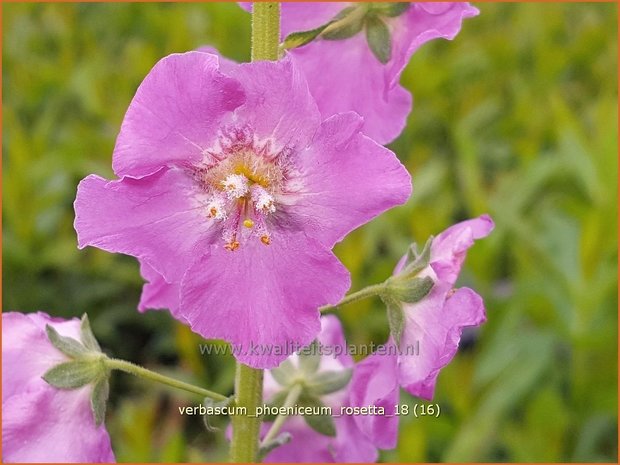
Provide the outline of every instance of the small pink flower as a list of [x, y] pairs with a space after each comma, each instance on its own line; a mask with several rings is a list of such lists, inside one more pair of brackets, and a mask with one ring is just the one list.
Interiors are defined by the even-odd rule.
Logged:
[[[484, 216], [459, 223], [450, 227], [434, 239], [431, 246], [430, 264], [417, 275], [422, 278], [428, 276], [433, 279], [434, 285], [429, 294], [418, 302], [413, 304], [403, 303], [405, 317], [404, 328], [397, 348], [392, 337], [387, 343], [389, 355], [376, 353], [362, 361], [369, 367], [369, 379], [372, 373], [381, 373], [382, 379], [393, 379], [395, 384], [401, 386], [412, 395], [428, 400], [433, 398], [436, 383], [440, 370], [452, 360], [457, 351], [462, 331], [465, 327], [478, 326], [486, 320], [484, 305], [481, 297], [471, 289], [465, 287], [454, 289], [454, 285], [459, 274], [468, 249], [472, 246], [475, 240], [485, 237], [492, 231], [494, 224], [490, 217]], [[369, 382], [359, 395], [379, 402], [392, 394], [389, 388], [377, 389]], [[406, 264], [407, 254], [400, 261], [395, 270], [394, 275], [398, 275]], [[414, 349], [419, 346], [419, 353]]]
[[[424, 43], [437, 38], [453, 39], [459, 32], [463, 19], [478, 15], [478, 10], [464, 2], [413, 2], [402, 11], [397, 6], [406, 7], [406, 3], [388, 3], [322, 2], [311, 3], [301, 2], [283, 2], [281, 8], [282, 40], [294, 32], [313, 30], [333, 20], [347, 8], [355, 7], [344, 21], [350, 21], [357, 16], [366, 19], [359, 30], [350, 37], [337, 40], [328, 40], [321, 36], [308, 44], [289, 51], [305, 73], [311, 91], [315, 98], [324, 117], [341, 112], [353, 110], [364, 117], [363, 132], [381, 143], [389, 143], [399, 135], [404, 127], [412, 105], [412, 95], [399, 84], [400, 75], [414, 52]], [[375, 23], [384, 24], [390, 38], [390, 51], [383, 63], [372, 53], [367, 37], [371, 15]], [[384, 9], [391, 5], [396, 8], [396, 17]], [[251, 10], [251, 2], [243, 2], [242, 7]]]
[[[276, 448], [265, 457], [265, 462], [330, 463], [353, 463], [376, 462], [378, 455], [378, 448], [394, 448], [396, 443], [398, 419], [392, 415], [360, 415], [346, 414], [341, 416], [341, 407], [361, 407], [386, 406], [386, 414], [393, 414], [393, 410], [398, 400], [398, 389], [389, 378], [382, 378], [380, 371], [369, 376], [367, 363], [356, 364], [346, 350], [347, 346], [339, 319], [332, 315], [321, 317], [322, 328], [318, 341], [323, 351], [317, 373], [353, 370], [353, 377], [347, 386], [322, 398], [323, 403], [332, 409], [333, 418], [336, 434], [334, 438], [321, 434], [309, 427], [301, 416], [290, 417], [284, 424], [281, 431], [291, 435], [290, 442]], [[268, 401], [281, 388], [270, 373], [266, 371], [264, 386], [264, 399]], [[364, 396], [369, 383], [383, 394], [382, 404], [373, 404], [369, 395]], [[298, 355], [293, 355], [289, 360], [295, 367], [299, 365]], [[270, 424], [263, 424], [264, 433], [269, 429]], [[387, 390], [391, 390], [391, 395], [385, 395]]]
[[[329, 249], [349, 232], [384, 211], [406, 201], [411, 191], [411, 179], [394, 154], [360, 133], [362, 119], [352, 112], [339, 114], [323, 121], [304, 79], [291, 60], [220, 66], [217, 56], [199, 51], [168, 56], [157, 63], [141, 84], [127, 112], [114, 150], [113, 169], [121, 179], [110, 181], [91, 174], [80, 183], [75, 204], [79, 248], [91, 246], [135, 256], [142, 263], [142, 271], [148, 281], [139, 308], [170, 307], [172, 314], [205, 338], [220, 338], [247, 348], [249, 343], [289, 346], [291, 342], [307, 345], [320, 330], [318, 307], [338, 302], [349, 287], [350, 275]], [[238, 360], [256, 367], [274, 367], [287, 355], [239, 351]]]
[[60, 463], [79, 462], [86, 463], [115, 461], [108, 434], [104, 425], [96, 425], [90, 402], [92, 385], [70, 390], [61, 390], [50, 385], [41, 378], [49, 369], [70, 359], [52, 345], [46, 334], [45, 325], [51, 325], [60, 335], [80, 339], [80, 321], [76, 319], [66, 320], [50, 317], [42, 312], [26, 314], [11, 312], [2, 314], [2, 453], [4, 462], [55, 462]]

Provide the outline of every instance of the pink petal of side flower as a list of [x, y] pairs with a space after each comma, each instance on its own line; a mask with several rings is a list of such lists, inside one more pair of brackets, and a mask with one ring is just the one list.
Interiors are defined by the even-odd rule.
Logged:
[[[398, 84], [401, 74], [413, 54], [422, 44], [437, 38], [453, 39], [459, 31], [463, 19], [477, 15], [479, 11], [467, 3], [457, 2], [445, 2], [440, 4], [413, 2], [407, 11], [397, 17], [385, 19], [392, 37], [392, 58], [385, 64], [380, 63], [370, 50], [363, 31], [346, 40], [327, 40], [319, 39], [289, 52], [304, 71], [311, 91], [324, 118], [340, 112], [355, 111], [364, 117], [363, 132], [378, 142], [384, 144], [393, 141], [404, 128], [412, 103], [411, 94]], [[283, 38], [292, 32], [310, 30], [324, 24], [345, 8], [356, 3], [322, 3], [284, 2], [282, 6], [282, 24]]]
[[467, 250], [474, 244], [474, 241], [485, 237], [494, 229], [494, 223], [488, 215], [482, 215], [482, 216], [456, 224], [447, 229], [433, 240], [431, 252], [431, 265], [440, 280], [453, 286], [459, 274], [466, 255]]
[[80, 321], [76, 319], [65, 321], [54, 319], [43, 313], [25, 314], [11, 312], [2, 314], [2, 444], [3, 462], [21, 462], [94, 463], [115, 461], [108, 434], [104, 425], [96, 426], [90, 404], [91, 386], [69, 391], [59, 390], [46, 383], [41, 377], [54, 365], [70, 360], [50, 344], [45, 332], [45, 325], [50, 324], [62, 335], [72, 337], [79, 336]]
[[380, 449], [391, 449], [396, 447], [398, 434], [398, 418], [395, 414], [395, 407], [399, 401], [399, 389], [397, 359], [395, 355], [375, 353], [367, 357], [356, 365], [355, 373], [351, 382], [351, 405], [384, 407], [386, 416], [378, 415], [362, 415], [353, 417], [357, 427]]
[[400, 355], [400, 385], [411, 394], [430, 401], [433, 397], [436, 380], [441, 369], [451, 361], [457, 351], [462, 331], [465, 327], [481, 325], [486, 319], [484, 307], [481, 297], [469, 288], [460, 288], [451, 297], [444, 301], [445, 297], [439, 288], [422, 301], [406, 307], [406, 326], [401, 341], [401, 349], [419, 344], [420, 350], [419, 355]]
[[[329, 371], [336, 372], [346, 369], [353, 369], [353, 380], [343, 389], [322, 397], [322, 402], [331, 408], [336, 432], [336, 437], [329, 437], [312, 430], [300, 416], [288, 418], [281, 430], [292, 435], [290, 442], [273, 450], [265, 458], [265, 463], [283, 462], [312, 463], [366, 463], [375, 462], [378, 456], [377, 448], [395, 441], [397, 418], [385, 419], [386, 430], [377, 434], [369, 428], [361, 428], [357, 418], [350, 414], [341, 414], [341, 407], [356, 406], [370, 406], [364, 403], [371, 398], [363, 396], [355, 395], [355, 391], [363, 392], [364, 388], [361, 384], [367, 381], [367, 371], [361, 376], [356, 378], [359, 365], [356, 365], [348, 352], [341, 323], [334, 315], [321, 316], [321, 331], [317, 338], [322, 349], [318, 373]], [[263, 395], [267, 402], [281, 388], [270, 374], [266, 372]], [[295, 353], [290, 359], [293, 366], [297, 365], [298, 357]], [[392, 396], [384, 402], [393, 401]], [[269, 429], [264, 424], [264, 433]]]

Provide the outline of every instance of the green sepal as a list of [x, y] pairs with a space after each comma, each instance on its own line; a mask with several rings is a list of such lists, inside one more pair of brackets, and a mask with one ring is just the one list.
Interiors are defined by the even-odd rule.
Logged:
[[[208, 408], [221, 407], [221, 408], [229, 406], [234, 400], [234, 396], [230, 396], [223, 400], [217, 401], [206, 396], [203, 401], [204, 405]], [[205, 427], [208, 432], [215, 432], [220, 429], [212, 426], [209, 422], [210, 415], [206, 414], [203, 417], [203, 423]]]
[[288, 35], [285, 39], [281, 46], [282, 48], [287, 49], [291, 49], [303, 46], [311, 42], [318, 37], [318, 36], [330, 23], [326, 24], [314, 29], [306, 31], [295, 32]]
[[282, 386], [288, 386], [293, 378], [294, 378], [296, 373], [296, 368], [289, 359], [285, 359], [279, 366], [270, 370], [271, 374], [278, 384]]
[[107, 402], [109, 395], [109, 384], [108, 377], [106, 376], [101, 378], [94, 384], [90, 400], [93, 413], [96, 425], [98, 426], [102, 424], [105, 418]]
[[49, 384], [60, 389], [75, 389], [87, 385], [100, 378], [105, 371], [105, 366], [96, 358], [86, 359], [74, 360], [56, 365], [50, 369], [43, 375], [43, 379]]
[[[283, 390], [276, 393], [271, 400], [268, 405], [274, 408], [279, 408], [283, 406], [288, 394], [289, 390]], [[262, 421], [269, 422], [274, 421], [277, 415], [269, 414], [264, 414], [262, 420]]]
[[317, 396], [327, 395], [338, 391], [344, 388], [348, 384], [351, 379], [353, 372], [352, 368], [348, 368], [341, 371], [324, 371], [319, 373], [306, 382], [305, 387], [306, 392], [312, 395]]
[[405, 260], [405, 265], [399, 275], [403, 275], [412, 276], [417, 274], [429, 265], [431, 256], [431, 248], [434, 237], [430, 235], [421, 252], [418, 252], [417, 244], [413, 243], [408, 250], [406, 259]]
[[276, 448], [286, 444], [291, 441], [292, 437], [291, 433], [285, 432], [281, 432], [277, 437], [265, 444], [260, 447], [258, 455], [258, 461], [261, 462], [267, 454]]
[[324, 29], [321, 33], [321, 38], [328, 40], [343, 40], [354, 36], [362, 30], [364, 26], [365, 16], [359, 14], [358, 7], [348, 7], [341, 11]]
[[388, 63], [391, 57], [392, 49], [391, 39], [389, 30], [386, 24], [378, 17], [370, 15], [366, 17], [366, 36], [369, 47], [376, 58], [383, 64]]
[[80, 342], [73, 338], [60, 335], [55, 328], [48, 324], [46, 327], [46, 331], [48, 338], [53, 346], [59, 350], [64, 354], [72, 358], [79, 358], [88, 354], [89, 350]]
[[432, 278], [428, 276], [421, 278], [416, 277], [407, 279], [408, 278], [399, 278], [398, 276], [388, 283], [388, 288], [389, 296], [392, 297], [401, 302], [413, 304], [420, 301], [425, 297], [426, 297], [434, 285], [434, 282]]
[[389, 17], [397, 17], [401, 15], [411, 7], [411, 2], [387, 2], [385, 3], [378, 3], [373, 5], [373, 10], [382, 15]]
[[[336, 428], [332, 416], [328, 414], [322, 415], [316, 414], [318, 415], [303, 415], [303, 419], [305, 420], [306, 424], [319, 433], [331, 437], [336, 437]], [[306, 394], [305, 394], [300, 397], [299, 404], [304, 407], [317, 408], [325, 407], [325, 405], [318, 397]]]
[[84, 314], [81, 319], [80, 332], [80, 336], [82, 344], [88, 349], [95, 352], [101, 352], [101, 348], [94, 335], [91, 328], [89, 320], [87, 314]]
[[314, 340], [311, 344], [301, 349], [298, 353], [299, 367], [305, 374], [310, 375], [316, 373], [319, 367], [321, 360], [321, 356], [319, 352], [319, 344], [317, 340]]
[[395, 342], [397, 347], [399, 347], [402, 334], [404, 330], [405, 316], [404, 310], [401, 303], [397, 300], [388, 297], [384, 297], [383, 300], [387, 308], [387, 316], [390, 332]]

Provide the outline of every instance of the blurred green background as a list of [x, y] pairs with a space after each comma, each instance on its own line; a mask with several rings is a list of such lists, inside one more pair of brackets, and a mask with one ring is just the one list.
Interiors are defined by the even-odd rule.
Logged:
[[[613, 4], [483, 4], [480, 17], [469, 19], [454, 42], [440, 40], [425, 45], [412, 59], [401, 82], [414, 93], [415, 104], [405, 133], [391, 146], [413, 175], [415, 192], [410, 202], [352, 233], [335, 250], [353, 274], [354, 289], [385, 279], [410, 241], [422, 242], [454, 222], [487, 212], [496, 220], [496, 231], [471, 250], [460, 281], [484, 295], [490, 321], [478, 330], [467, 334], [457, 358], [440, 374], [436, 399], [443, 411], [439, 418], [402, 417], [398, 449], [382, 453], [385, 461], [617, 461], [617, 6]], [[142, 283], [135, 260], [93, 249], [77, 251], [72, 205], [78, 181], [91, 172], [112, 178], [111, 151], [125, 111], [139, 83], [159, 57], [210, 43], [235, 60], [248, 60], [250, 17], [234, 4], [75, 4], [3, 4], [3, 309], [25, 311], [44, 310], [54, 315], [73, 316], [88, 311], [98, 338], [110, 353], [227, 393], [232, 389], [233, 360], [222, 356], [202, 357], [198, 349], [199, 338], [161, 311], [140, 315], [135, 311]], [[180, 417], [177, 407], [197, 400], [120, 374], [115, 375], [107, 422], [118, 461], [226, 461], [226, 445], [222, 432], [206, 433], [199, 417]], [[388, 328], [379, 301], [367, 301], [346, 307], [341, 314], [351, 343], [383, 342]], [[403, 402], [417, 402], [403, 393]], [[225, 418], [212, 423], [225, 427]]]

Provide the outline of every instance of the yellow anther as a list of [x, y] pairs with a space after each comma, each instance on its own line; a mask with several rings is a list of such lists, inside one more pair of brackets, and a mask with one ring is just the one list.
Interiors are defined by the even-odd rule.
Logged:
[[243, 223], [244, 226], [249, 229], [253, 227], [254, 225], [254, 221], [250, 219], [245, 219]]
[[263, 244], [266, 245], [270, 245], [270, 237], [266, 235], [262, 235], [260, 239]]
[[233, 251], [237, 249], [240, 245], [238, 241], [234, 240], [230, 241], [232, 242], [227, 243], [224, 247], [226, 249], [230, 251]]
[[218, 212], [216, 208], [215, 207], [211, 207], [210, 212], [209, 218], [210, 217], [214, 217], [216, 216]]

